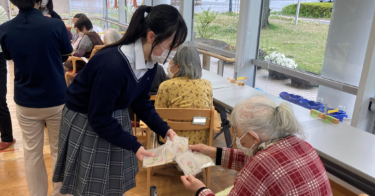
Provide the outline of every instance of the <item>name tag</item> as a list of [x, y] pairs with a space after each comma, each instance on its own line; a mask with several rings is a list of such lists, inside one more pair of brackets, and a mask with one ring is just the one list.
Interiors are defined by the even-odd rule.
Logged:
[[196, 115], [193, 119], [193, 120], [192, 124], [201, 125], [205, 125], [206, 123], [207, 118], [205, 117], [196, 117]]

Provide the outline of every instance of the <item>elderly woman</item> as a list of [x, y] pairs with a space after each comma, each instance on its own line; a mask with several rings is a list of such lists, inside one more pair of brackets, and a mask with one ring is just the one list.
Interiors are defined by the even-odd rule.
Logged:
[[[170, 62], [168, 68], [168, 75], [171, 79], [164, 82], [160, 85], [155, 103], [155, 108], [187, 108], [210, 109], [213, 104], [213, 96], [211, 84], [208, 80], [201, 79], [202, 71], [199, 54], [196, 48], [182, 45], [178, 48], [174, 57]], [[209, 132], [206, 130], [195, 130], [193, 131], [175, 131], [179, 136], [190, 137], [189, 144], [208, 143]]]
[[[99, 35], [93, 30], [93, 26], [91, 21], [90, 20], [90, 19], [85, 16], [81, 16], [75, 23], [75, 28], [77, 28], [78, 33], [82, 32], [84, 34], [81, 41], [80, 41], [78, 46], [77, 49], [73, 55], [72, 56], [89, 58], [91, 55], [92, 50], [93, 50], [95, 45], [103, 45], [103, 43]], [[72, 62], [71, 57], [64, 63], [64, 70], [65, 72], [73, 70], [73, 66]], [[82, 70], [86, 64], [86, 62], [82, 61], [77, 61], [76, 64], [76, 71], [78, 72]]]
[[[229, 169], [233, 169], [239, 171], [235, 181], [233, 189], [229, 192], [229, 196], [238, 195], [306, 195], [323, 196], [332, 195], [330, 184], [324, 167], [318, 155], [312, 146], [303, 140], [304, 134], [302, 128], [296, 119], [289, 105], [285, 102], [277, 106], [272, 101], [265, 97], [261, 96], [256, 96], [243, 101], [236, 105], [231, 115], [231, 123], [234, 129], [238, 149], [220, 148], [211, 147], [201, 144], [196, 145], [189, 147], [194, 151], [198, 151], [216, 159], [216, 164]], [[214, 196], [211, 190], [207, 189], [203, 183], [192, 176], [182, 176], [181, 179], [187, 189], [196, 192], [196, 195], [203, 196]]]
[[107, 45], [112, 44], [119, 41], [122, 37], [122, 35], [115, 29], [111, 28], [104, 31], [104, 40], [103, 40], [106, 46]]

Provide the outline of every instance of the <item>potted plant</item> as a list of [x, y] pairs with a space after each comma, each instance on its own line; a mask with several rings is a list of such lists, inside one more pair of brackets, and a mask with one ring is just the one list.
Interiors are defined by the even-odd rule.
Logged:
[[[274, 63], [278, 65], [294, 69], [298, 66], [293, 59], [289, 58], [286, 58], [284, 54], [274, 52], [269, 55], [265, 56], [265, 60], [269, 62]], [[289, 76], [285, 74], [277, 72], [278, 71], [269, 70], [269, 77], [273, 77], [280, 80], [289, 78]]]

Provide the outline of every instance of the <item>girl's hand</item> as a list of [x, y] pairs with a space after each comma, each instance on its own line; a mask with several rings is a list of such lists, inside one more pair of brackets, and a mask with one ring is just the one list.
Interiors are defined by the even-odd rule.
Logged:
[[154, 154], [146, 150], [145, 150], [143, 146], [141, 146], [136, 153], [136, 157], [137, 157], [139, 161], [143, 161], [144, 156], [148, 156], [153, 157], [154, 155]]
[[217, 148], [209, 146], [202, 144], [198, 144], [194, 145], [189, 145], [189, 149], [190, 149], [194, 152], [199, 152], [207, 155], [212, 158], [216, 158]]
[[166, 141], [167, 141], [167, 137], [168, 135], [173, 142], [174, 140], [174, 136], [178, 135], [171, 129], [169, 129], [164, 139]]

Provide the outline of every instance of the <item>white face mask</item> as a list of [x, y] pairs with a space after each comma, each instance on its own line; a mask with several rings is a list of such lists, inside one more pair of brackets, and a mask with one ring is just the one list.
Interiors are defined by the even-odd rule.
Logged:
[[[243, 147], [240, 141], [248, 132], [245, 134], [240, 138], [236, 137], [236, 142], [238, 149], [239, 149], [245, 154], [249, 156], [253, 156], [254, 154], [254, 152], [252, 148], [253, 148], [255, 144], [255, 142], [251, 147], [251, 148], [247, 148]], [[253, 132], [258, 138], [259, 140], [259, 136], [254, 132]]]
[[[171, 51], [169, 55], [170, 56], [168, 56], [169, 50], [166, 50], [159, 44], [162, 49], [163, 49], [163, 53], [159, 56], [157, 56], [152, 53], [151, 56], [151, 60], [154, 62], [156, 62], [160, 64], [163, 64], [166, 59], [167, 59], [167, 62], [172, 60], [173, 58], [176, 53], [176, 51]], [[168, 59], [166, 58], [168, 57]]]
[[167, 73], [168, 71], [168, 77], [172, 79], [177, 72], [179, 71], [176, 71], [176, 73], [172, 73], [170, 69], [171, 69], [172, 66], [175, 66], [171, 64], [168, 64]]
[[50, 0], [42, 0], [42, 3], [41, 1], [40, 7], [44, 8], [45, 7], [46, 7], [49, 1]]

